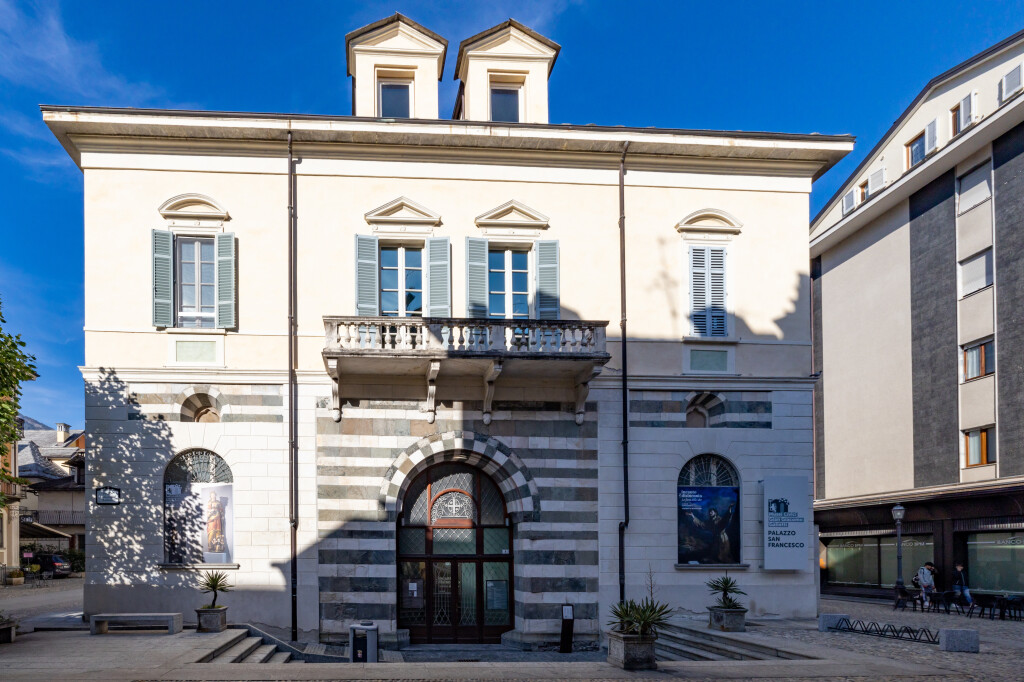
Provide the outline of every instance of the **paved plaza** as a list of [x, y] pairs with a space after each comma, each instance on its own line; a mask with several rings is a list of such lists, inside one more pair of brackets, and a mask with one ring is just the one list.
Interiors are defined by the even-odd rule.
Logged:
[[600, 651], [563, 657], [553, 652], [524, 653], [497, 647], [411, 647], [388, 658], [401, 661], [369, 665], [313, 663], [263, 664], [214, 664], [197, 662], [231, 632], [211, 635], [188, 631], [172, 636], [154, 633], [120, 632], [92, 637], [86, 631], [32, 632], [20, 636], [15, 644], [0, 647], [3, 680], [33, 682], [73, 676], [76, 680], [254, 680], [515, 680], [540, 679], [549, 680], [722, 679], [907, 680], [1024, 680], [1024, 623], [911, 612], [895, 612], [886, 604], [824, 598], [821, 610], [826, 613], [846, 613], [856, 618], [937, 630], [946, 627], [978, 629], [981, 640], [981, 654], [942, 653], [936, 645], [896, 641], [849, 633], [818, 632], [816, 621], [760, 619], [748, 629], [749, 640], [815, 656], [816, 660], [661, 662], [657, 672], [627, 673], [606, 664]]

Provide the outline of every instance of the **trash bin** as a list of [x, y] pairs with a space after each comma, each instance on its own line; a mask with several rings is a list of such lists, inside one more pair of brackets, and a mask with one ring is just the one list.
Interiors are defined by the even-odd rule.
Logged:
[[378, 626], [371, 621], [361, 621], [360, 623], [350, 625], [349, 639], [350, 647], [350, 662], [359, 663], [378, 662]]

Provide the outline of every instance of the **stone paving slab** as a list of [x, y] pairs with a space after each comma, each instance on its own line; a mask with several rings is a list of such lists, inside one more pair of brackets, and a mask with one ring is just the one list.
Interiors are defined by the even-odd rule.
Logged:
[[[233, 664], [222, 666], [193, 662], [222, 643], [221, 638], [237, 631], [214, 634], [185, 632], [174, 635], [114, 632], [100, 637], [80, 632], [36, 632], [20, 637], [16, 643], [0, 649], [4, 682], [46, 682], [66, 678], [72, 669], [74, 680], [119, 682], [131, 680], [379, 680], [632, 680], [677, 678], [691, 680], [734, 679], [906, 679], [916, 676], [940, 676], [944, 672], [937, 668], [845, 652], [831, 660], [664, 662], [658, 671], [627, 673], [602, 662], [539, 662], [327, 664], [303, 663], [273, 664]], [[818, 648], [817, 653], [828, 658], [830, 651]]]

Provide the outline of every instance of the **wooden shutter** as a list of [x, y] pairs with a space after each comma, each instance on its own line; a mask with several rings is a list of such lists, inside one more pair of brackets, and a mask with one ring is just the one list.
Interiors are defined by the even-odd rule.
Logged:
[[726, 306], [726, 286], [725, 259], [726, 255], [725, 248], [719, 247], [709, 247], [709, 293], [710, 303], [709, 312], [710, 336], [727, 336]]
[[842, 212], [844, 216], [849, 213], [855, 208], [855, 190], [852, 189], [842, 197]]
[[425, 240], [426, 285], [424, 313], [428, 317], [451, 317], [451, 280], [450, 241], [448, 237], [441, 238], [429, 238]]
[[558, 241], [551, 241], [539, 241], [535, 243], [536, 295], [536, 312], [538, 319], [560, 319], [559, 274], [559, 246]]
[[172, 233], [165, 230], [152, 230], [152, 270], [153, 274], [152, 315], [153, 325], [157, 327], [172, 327], [174, 323], [173, 299], [174, 241]]
[[885, 168], [883, 167], [870, 174], [868, 178], [868, 195], [870, 196], [881, 190], [884, 186], [885, 182]]
[[236, 260], [235, 237], [234, 233], [222, 233], [215, 236], [216, 272], [216, 327], [223, 329], [232, 329], [237, 326], [236, 315]]
[[934, 119], [928, 123], [925, 129], [925, 155], [932, 153], [937, 147], [937, 119]]
[[370, 236], [356, 235], [355, 240], [356, 262], [355, 268], [356, 280], [356, 315], [361, 316], [379, 316], [378, 279], [379, 275], [378, 260], [378, 237]]
[[694, 336], [708, 336], [708, 288], [709, 284], [708, 267], [708, 248], [690, 246], [690, 282], [691, 316]]
[[466, 246], [466, 290], [467, 300], [466, 309], [468, 318], [486, 318], [488, 314], [488, 239], [467, 237]]

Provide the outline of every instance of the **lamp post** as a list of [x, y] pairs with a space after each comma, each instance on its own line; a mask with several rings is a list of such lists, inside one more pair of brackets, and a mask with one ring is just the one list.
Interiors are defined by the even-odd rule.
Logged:
[[895, 589], [896, 593], [896, 600], [900, 599], [905, 587], [903, 578], [902, 557], [902, 522], [906, 510], [902, 505], [898, 504], [892, 508], [891, 512], [896, 525], [897, 547], [897, 573]]

